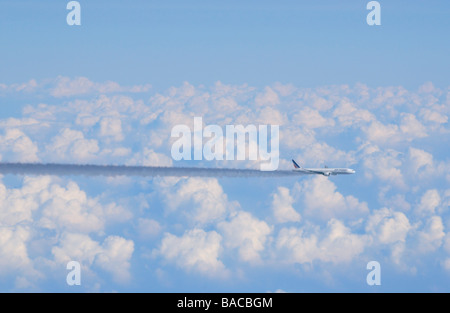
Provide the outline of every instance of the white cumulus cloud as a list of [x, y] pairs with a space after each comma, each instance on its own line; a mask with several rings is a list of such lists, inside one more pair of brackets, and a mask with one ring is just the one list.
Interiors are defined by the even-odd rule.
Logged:
[[224, 240], [224, 245], [231, 248], [237, 248], [239, 252], [239, 256], [243, 261], [250, 262], [260, 262], [260, 254], [265, 248], [265, 244], [272, 229], [266, 222], [259, 220], [247, 212], [241, 211], [233, 214], [229, 222], [225, 221], [218, 224], [218, 231], [223, 234]]
[[290, 194], [290, 189], [283, 187], [278, 187], [277, 193], [273, 194], [272, 208], [274, 215], [275, 219], [280, 223], [289, 222], [291, 221], [296, 222], [300, 221], [301, 217], [300, 215], [293, 207], [294, 200]]
[[311, 232], [301, 228], [285, 228], [281, 229], [276, 239], [277, 256], [285, 263], [311, 263], [315, 261], [329, 262], [335, 264], [344, 263], [348, 263], [361, 254], [368, 243], [367, 237], [363, 235], [352, 234], [350, 230], [343, 223], [335, 219], [331, 219], [323, 232], [316, 228]]
[[184, 236], [178, 237], [169, 233], [165, 234], [160, 247], [155, 253], [162, 256], [168, 262], [173, 263], [177, 266], [188, 271], [192, 271], [210, 277], [215, 277], [224, 278], [229, 275], [228, 271], [220, 260], [219, 256], [221, 249], [221, 237], [216, 231], [205, 232], [204, 230], [196, 228], [185, 232]]

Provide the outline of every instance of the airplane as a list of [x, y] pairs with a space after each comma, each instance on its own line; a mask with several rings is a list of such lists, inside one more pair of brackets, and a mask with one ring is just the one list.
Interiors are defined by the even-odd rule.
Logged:
[[292, 161], [294, 166], [294, 170], [293, 171], [297, 172], [301, 172], [304, 174], [320, 174], [326, 176], [334, 175], [349, 174], [354, 174], [355, 170], [347, 168], [328, 168], [326, 165], [325, 168], [303, 168], [297, 164], [293, 159]]

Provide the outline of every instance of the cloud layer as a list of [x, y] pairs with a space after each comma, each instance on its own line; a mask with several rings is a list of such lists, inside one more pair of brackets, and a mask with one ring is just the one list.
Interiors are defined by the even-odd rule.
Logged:
[[[4, 175], [0, 184], [0, 275], [5, 283], [1, 290], [65, 290], [65, 263], [77, 259], [82, 265], [84, 291], [128, 290], [130, 285], [140, 285], [139, 290], [170, 291], [198, 290], [207, 285], [211, 292], [248, 284], [248, 291], [257, 290], [266, 274], [265, 290], [309, 290], [307, 285], [294, 286], [305, 277], [327, 290], [343, 285], [348, 290], [365, 284], [365, 272], [357, 273], [354, 269], [365, 268], [368, 261], [378, 260], [399, 283], [405, 277], [427, 282], [416, 286], [416, 290], [429, 290], [435, 287], [448, 292], [448, 284], [439, 283], [450, 274], [450, 218], [448, 208], [450, 201], [450, 164], [448, 159], [450, 98], [450, 88], [440, 89], [428, 83], [413, 91], [398, 86], [373, 88], [362, 84], [305, 88], [277, 83], [263, 88], [229, 85], [220, 82], [208, 87], [185, 83], [162, 92], [153, 91], [148, 85], [125, 87], [113, 82], [93, 82], [86, 78], [57, 77], [53, 80], [1, 86], [0, 95], [6, 103], [21, 95], [39, 95], [39, 99], [23, 106], [21, 116], [0, 115], [0, 161], [7, 162], [122, 164], [127, 166], [238, 168], [251, 173], [260, 166], [258, 161], [214, 161], [178, 162], [171, 159], [171, 128], [179, 123], [193, 127], [194, 116], [202, 116], [204, 124], [227, 124], [280, 124], [280, 169], [290, 171], [292, 157], [305, 167], [323, 166], [356, 168], [357, 175], [330, 178], [317, 176], [285, 177], [224, 178], [220, 176], [187, 178], [79, 177], [18, 177]], [[402, 284], [396, 283], [391, 290], [402, 290]]]

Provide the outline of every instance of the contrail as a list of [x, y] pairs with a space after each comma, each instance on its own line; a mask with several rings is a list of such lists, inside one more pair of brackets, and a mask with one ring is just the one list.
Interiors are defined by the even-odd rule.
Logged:
[[74, 175], [97, 176], [131, 176], [154, 177], [276, 177], [297, 176], [305, 173], [286, 170], [268, 171], [263, 171], [252, 169], [214, 168], [176, 167], [129, 166], [121, 165], [96, 165], [88, 164], [84, 165], [72, 164], [54, 164], [32, 163], [0, 163], [0, 174], [27, 175], [54, 175], [59, 176]]

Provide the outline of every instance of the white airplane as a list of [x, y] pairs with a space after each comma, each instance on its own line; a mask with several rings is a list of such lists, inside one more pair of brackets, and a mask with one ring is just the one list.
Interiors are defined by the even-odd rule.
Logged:
[[301, 172], [305, 174], [321, 174], [325, 176], [335, 175], [348, 174], [354, 174], [355, 170], [347, 168], [328, 168], [326, 165], [325, 168], [303, 168], [297, 164], [293, 159], [292, 161], [294, 166], [294, 170], [293, 171], [297, 172]]

